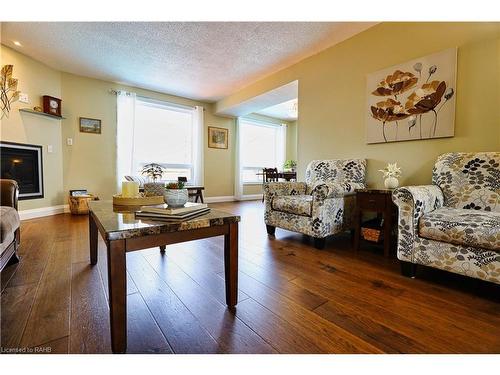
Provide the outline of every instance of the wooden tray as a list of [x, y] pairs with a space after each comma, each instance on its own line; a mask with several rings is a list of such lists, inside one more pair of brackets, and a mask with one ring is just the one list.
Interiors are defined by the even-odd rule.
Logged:
[[164, 196], [153, 196], [145, 197], [147, 196], [132, 197], [134, 198], [123, 197], [120, 195], [113, 195], [113, 204], [121, 206], [131, 206], [154, 205], [164, 204]]

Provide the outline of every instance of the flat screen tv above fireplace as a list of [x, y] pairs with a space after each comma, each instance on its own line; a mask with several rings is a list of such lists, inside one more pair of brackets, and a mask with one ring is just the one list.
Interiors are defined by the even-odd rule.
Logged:
[[0, 152], [1, 168], [0, 173], [2, 179], [12, 179], [18, 182], [19, 188], [19, 199], [35, 199], [44, 197], [43, 182], [42, 146], [38, 145], [22, 144], [1, 141], [0, 144]]

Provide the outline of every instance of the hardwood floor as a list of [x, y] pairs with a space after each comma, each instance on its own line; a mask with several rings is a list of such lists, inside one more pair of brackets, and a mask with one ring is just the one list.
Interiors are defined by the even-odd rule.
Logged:
[[[383, 258], [382, 249], [369, 248], [356, 253], [352, 251], [349, 236], [340, 236], [329, 239], [324, 250], [317, 250], [300, 235], [278, 229], [275, 239], [268, 238], [263, 220], [263, 203], [255, 201], [238, 203], [219, 203], [210, 206], [240, 214], [239, 302], [234, 313], [225, 307], [223, 256], [223, 238], [219, 237], [169, 246], [164, 255], [156, 248], [127, 254], [128, 288], [128, 352], [133, 353], [500, 353], [500, 288], [496, 285], [431, 269], [419, 269], [416, 280], [400, 276], [397, 260]], [[20, 262], [2, 271], [1, 318], [1, 345], [4, 352], [10, 348], [34, 348], [55, 353], [110, 353], [110, 343], [105, 244], [100, 240], [98, 266], [89, 265], [88, 228], [87, 217], [64, 214], [22, 222]]]

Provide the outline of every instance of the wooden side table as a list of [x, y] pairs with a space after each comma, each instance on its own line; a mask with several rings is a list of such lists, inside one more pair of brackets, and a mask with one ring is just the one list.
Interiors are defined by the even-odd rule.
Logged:
[[362, 211], [368, 211], [383, 215], [383, 230], [384, 238], [383, 242], [385, 256], [389, 257], [391, 253], [392, 239], [393, 222], [398, 222], [393, 220], [397, 214], [396, 207], [392, 201], [392, 189], [356, 189], [356, 205], [354, 218], [355, 220], [354, 249], [358, 252], [360, 244], [362, 221]]

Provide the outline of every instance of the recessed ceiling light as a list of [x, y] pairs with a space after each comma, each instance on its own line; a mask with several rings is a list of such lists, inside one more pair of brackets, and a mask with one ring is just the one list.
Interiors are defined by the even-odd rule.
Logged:
[[18, 41], [13, 41], [14, 45], [18, 46], [22, 46], [22, 44]]

